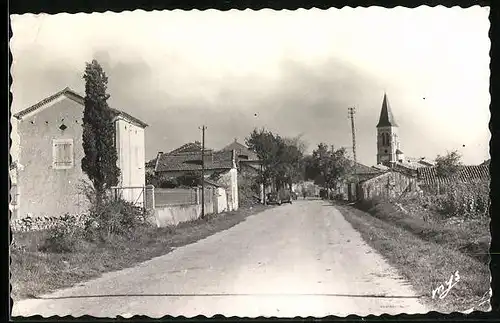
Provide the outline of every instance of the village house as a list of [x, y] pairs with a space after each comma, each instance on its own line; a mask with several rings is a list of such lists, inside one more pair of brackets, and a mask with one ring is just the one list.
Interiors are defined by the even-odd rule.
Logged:
[[[29, 216], [58, 216], [66, 213], [79, 214], [87, 210], [88, 202], [81, 189], [81, 182], [88, 179], [81, 167], [81, 161], [84, 156], [82, 141], [83, 127], [84, 97], [68, 87], [13, 115], [18, 123], [18, 132], [20, 140], [20, 151], [19, 162], [23, 165], [23, 169], [18, 172], [17, 187], [22, 196], [18, 196], [18, 211], [19, 217]], [[115, 134], [115, 146], [118, 156], [118, 166], [120, 170], [119, 187], [132, 187], [122, 190], [123, 198], [128, 201], [141, 203], [141, 197], [145, 183], [144, 157], [145, 159], [144, 134], [147, 124], [124, 112], [112, 108], [114, 116]]]
[[469, 183], [486, 181], [490, 181], [489, 163], [483, 163], [479, 165], [468, 165], [460, 166], [456, 174], [449, 176], [440, 176], [436, 167], [419, 168], [417, 171], [418, 184], [421, 189], [426, 192], [439, 194], [443, 192], [443, 186], [447, 184], [458, 182], [463, 183]]
[[357, 183], [361, 183], [365, 181], [373, 178], [385, 173], [387, 170], [367, 166], [360, 163], [356, 163], [352, 170], [352, 175], [354, 176], [349, 176], [349, 178], [338, 182], [335, 188], [335, 194], [340, 195], [342, 199], [351, 201], [355, 200], [359, 193]]
[[[235, 151], [237, 158], [238, 180], [239, 188], [246, 190], [245, 194], [252, 194], [253, 190], [251, 188], [256, 182], [262, 166], [262, 164], [257, 154], [246, 146], [238, 142], [236, 137], [233, 142], [224, 147], [221, 151]], [[262, 204], [264, 200], [264, 188], [261, 183], [258, 188], [257, 196]], [[266, 190], [270, 192], [271, 187], [267, 187]]]
[[[233, 150], [229, 151], [215, 151], [211, 149], [206, 149], [204, 154], [205, 178], [216, 178], [216, 182], [226, 190], [228, 207], [228, 211], [237, 210], [239, 206], [238, 193], [237, 153]], [[201, 174], [202, 167], [201, 162], [202, 158], [201, 145], [199, 142], [186, 144], [168, 153], [159, 152], [156, 158], [156, 162], [154, 172], [157, 177], [162, 180], [166, 180], [173, 179], [188, 174]]]

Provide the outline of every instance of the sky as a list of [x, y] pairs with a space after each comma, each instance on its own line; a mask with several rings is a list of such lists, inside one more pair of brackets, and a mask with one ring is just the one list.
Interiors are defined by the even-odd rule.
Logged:
[[[355, 106], [357, 160], [367, 165], [376, 164], [376, 128], [384, 94], [386, 93], [398, 124], [402, 151], [409, 157], [433, 159], [452, 150], [459, 150], [465, 164], [477, 164], [489, 158], [489, 60], [489, 8], [475, 6], [467, 9], [423, 6], [413, 9], [399, 7], [392, 9], [377, 7], [361, 8], [240, 11], [131, 11], [119, 13], [11, 15], [12, 36], [10, 47], [13, 57], [11, 70], [13, 99], [10, 110], [15, 113], [66, 87], [84, 93], [83, 73], [86, 62], [97, 59], [108, 76], [109, 106], [131, 114], [150, 125], [146, 130], [146, 160], [154, 158], [158, 151], [167, 152], [185, 143], [201, 139], [200, 125], [206, 125], [206, 144], [207, 148], [220, 149], [236, 139], [242, 143], [254, 128], [265, 128], [283, 136], [302, 136], [311, 152], [320, 142], [352, 150], [352, 136], [348, 108]], [[16, 158], [18, 151], [18, 136], [14, 133], [11, 153]]]

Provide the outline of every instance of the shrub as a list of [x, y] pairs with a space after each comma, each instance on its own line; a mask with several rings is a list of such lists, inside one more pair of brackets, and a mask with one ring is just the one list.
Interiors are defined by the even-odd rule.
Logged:
[[66, 214], [58, 220], [60, 220], [58, 224], [48, 229], [47, 236], [44, 240], [39, 247], [40, 251], [48, 252], [61, 253], [71, 252], [76, 250], [79, 243], [82, 238], [83, 231], [81, 227], [76, 224], [73, 217], [68, 214]]
[[90, 213], [90, 217], [92, 221], [88, 222], [86, 228], [87, 238], [94, 239], [98, 237], [102, 239], [106, 239], [113, 234], [126, 236], [131, 234], [134, 228], [141, 226], [145, 224], [145, 215], [143, 209], [135, 206], [131, 203], [120, 199], [107, 199], [100, 205], [92, 205]]
[[366, 200], [361, 200], [357, 202], [356, 203], [356, 207], [362, 210], [367, 212], [371, 210], [375, 207], [383, 202], [383, 199], [377, 196], [374, 197]]
[[479, 217], [483, 217], [488, 215], [490, 201], [489, 190], [489, 183], [485, 181], [481, 182], [471, 183], [460, 183], [460, 182], [444, 185], [443, 189], [444, 193], [439, 195], [427, 195], [422, 198], [423, 205], [435, 210], [445, 217], [453, 217], [455, 216], [473, 218]]
[[245, 206], [252, 205], [259, 203], [260, 199], [259, 195], [260, 187], [258, 183], [256, 183], [255, 178], [249, 175], [242, 174], [238, 176], [238, 190], [239, 202], [241, 206]]

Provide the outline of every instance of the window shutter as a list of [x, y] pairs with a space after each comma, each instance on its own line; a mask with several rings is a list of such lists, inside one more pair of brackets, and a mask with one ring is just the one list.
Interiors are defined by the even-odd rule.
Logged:
[[65, 169], [73, 167], [73, 143], [72, 139], [60, 139], [53, 141], [53, 167], [57, 169]]
[[63, 144], [59, 143], [55, 143], [54, 146], [55, 151], [54, 160], [55, 165], [58, 166], [61, 164], [62, 158], [62, 149], [61, 149]]
[[63, 148], [62, 151], [63, 157], [62, 162], [67, 166], [71, 166], [72, 162], [71, 153], [71, 143], [66, 143], [61, 147]]

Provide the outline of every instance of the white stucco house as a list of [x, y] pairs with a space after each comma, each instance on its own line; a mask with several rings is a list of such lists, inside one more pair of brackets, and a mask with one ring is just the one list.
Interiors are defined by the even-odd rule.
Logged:
[[[67, 213], [73, 214], [80, 213], [88, 206], [85, 196], [81, 191], [80, 184], [82, 180], [88, 180], [87, 175], [82, 171], [81, 161], [84, 156], [82, 141], [83, 127], [84, 97], [70, 88], [66, 88], [15, 114], [12, 122], [17, 122], [19, 145], [19, 162], [24, 168], [17, 173], [17, 188], [23, 194], [18, 196], [18, 217], [30, 216], [58, 216]], [[117, 164], [121, 172], [118, 186], [125, 187], [135, 187], [132, 189], [124, 189], [122, 196], [125, 200], [141, 203], [141, 197], [145, 183], [145, 133], [146, 123], [122, 111], [112, 109], [114, 116], [115, 134], [115, 146], [118, 156]]]

